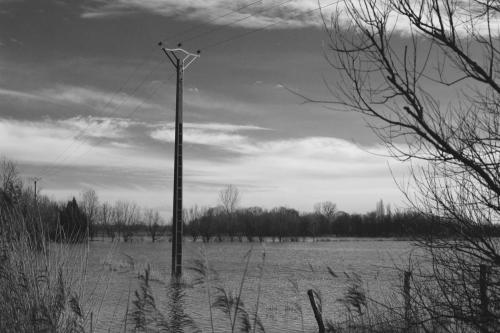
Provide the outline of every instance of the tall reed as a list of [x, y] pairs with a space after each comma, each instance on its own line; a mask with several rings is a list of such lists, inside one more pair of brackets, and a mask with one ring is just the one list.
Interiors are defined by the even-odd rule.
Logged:
[[[83, 290], [82, 277], [85, 271], [85, 249], [75, 252], [69, 249], [70, 244], [49, 244], [44, 236], [43, 225], [36, 215], [21, 214], [12, 209], [0, 207], [0, 332], [62, 332], [83, 332], [86, 322], [86, 316], [81, 304], [81, 294]], [[82, 265], [75, 265], [79, 260]]]

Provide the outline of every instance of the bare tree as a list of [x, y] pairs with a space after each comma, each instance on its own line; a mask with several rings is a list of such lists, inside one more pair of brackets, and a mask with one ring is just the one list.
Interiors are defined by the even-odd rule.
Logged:
[[336, 204], [330, 201], [325, 201], [314, 204], [314, 211], [315, 215], [311, 220], [309, 224], [308, 231], [314, 242], [318, 232], [324, 233], [330, 230], [333, 222], [335, 218], [337, 212], [337, 208]]
[[231, 241], [233, 241], [235, 235], [234, 232], [235, 228], [232, 226], [235, 222], [235, 216], [236, 210], [240, 200], [240, 196], [238, 188], [231, 184], [222, 189], [219, 193], [219, 201], [227, 219], [226, 225], [228, 225], [226, 232], [229, 236]]
[[160, 226], [161, 218], [158, 211], [153, 209], [146, 209], [144, 212], [144, 220], [147, 226], [148, 232], [150, 236], [153, 243], [155, 242], [160, 232]]
[[[384, 1], [363, 0], [346, 2], [325, 26], [329, 35], [329, 48], [328, 59], [337, 72], [339, 80], [336, 88], [329, 87], [334, 98], [330, 102], [339, 110], [353, 110], [362, 114], [393, 157], [401, 160], [413, 162], [411, 188], [403, 188], [414, 207], [436, 219], [436, 223], [445, 224], [450, 233], [446, 238], [440, 237], [421, 240], [422, 248], [429, 254], [430, 266], [420, 266], [423, 275], [432, 277], [434, 282], [415, 286], [426, 296], [416, 299], [429, 318], [441, 318], [444, 323], [454, 322], [473, 329], [488, 332], [500, 326], [500, 312], [496, 306], [485, 306], [479, 300], [479, 264], [496, 266], [500, 263], [499, 242], [491, 232], [500, 220], [500, 55], [499, 23], [500, 9], [498, 1], [482, 0], [455, 1], [451, 0], [390, 0]], [[500, 292], [498, 285], [488, 284], [489, 304], [498, 304]], [[451, 326], [442, 324], [441, 329], [449, 330]]]
[[337, 212], [337, 208], [336, 204], [331, 202], [332, 201], [323, 201], [325, 202], [316, 203], [314, 206], [314, 211], [315, 213], [323, 216], [329, 220], [331, 222]]
[[88, 221], [88, 229], [89, 227], [88, 233], [91, 240], [93, 240], [95, 233], [95, 226], [98, 216], [99, 202], [98, 197], [94, 189], [88, 189], [81, 192], [80, 197], [80, 206], [87, 217]]
[[381, 221], [385, 216], [385, 207], [382, 199], [380, 199], [376, 204], [375, 212], [376, 220]]
[[113, 216], [114, 224], [118, 232], [118, 236], [121, 236], [125, 242], [131, 240], [132, 234], [130, 231], [130, 226], [138, 222], [139, 218], [139, 208], [136, 203], [125, 201], [117, 201], [113, 208]]
[[223, 189], [219, 192], [219, 200], [224, 209], [227, 214], [231, 214], [235, 212], [239, 203], [240, 199], [240, 196], [239, 191], [237, 187], [231, 184], [229, 185], [228, 185]]
[[184, 217], [183, 221], [185, 221], [187, 227], [187, 231], [191, 236], [194, 243], [201, 235], [200, 232], [200, 225], [202, 216], [204, 216], [208, 208], [204, 207], [200, 207], [195, 205], [184, 211]]
[[11, 161], [4, 157], [1, 157], [0, 160], [0, 202], [2, 202], [11, 205], [15, 204], [20, 200], [23, 185], [22, 181], [20, 177], [18, 169], [15, 163]]

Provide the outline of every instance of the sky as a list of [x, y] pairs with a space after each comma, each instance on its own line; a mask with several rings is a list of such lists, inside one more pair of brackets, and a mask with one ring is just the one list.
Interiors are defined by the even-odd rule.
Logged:
[[[217, 205], [218, 191], [231, 183], [240, 190], [241, 206], [288, 207], [310, 212], [316, 202], [331, 201], [342, 211], [361, 213], [374, 210], [376, 202], [381, 199], [395, 207], [405, 207], [405, 202], [395, 182], [404, 178], [407, 166], [386, 157], [386, 151], [358, 113], [332, 109], [321, 103], [306, 103], [289, 89], [312, 98], [328, 99], [330, 94], [324, 81], [335, 82], [336, 72], [325, 59], [327, 38], [316, 0], [270, 0], [256, 1], [202, 0], [0, 0], [0, 154], [16, 162], [25, 177], [41, 177], [40, 186], [42, 192], [58, 200], [66, 200], [88, 188], [94, 188], [102, 201], [130, 200], [147, 207], [158, 209], [167, 217], [171, 213], [172, 199], [175, 103], [175, 70], [157, 45], [160, 40], [172, 48], [180, 42], [183, 48], [192, 52], [201, 51], [201, 56], [186, 69], [184, 80], [184, 207]], [[327, 18], [338, 1], [321, 0], [322, 12]]]

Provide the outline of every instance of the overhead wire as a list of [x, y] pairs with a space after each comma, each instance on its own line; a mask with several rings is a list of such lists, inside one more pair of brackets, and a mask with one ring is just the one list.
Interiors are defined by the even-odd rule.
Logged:
[[[203, 25], [212, 23], [217, 21], [234, 13], [237, 13], [242, 10], [250, 7], [254, 5], [262, 2], [262, 0], [257, 0], [235, 9], [218, 16], [206, 22], [202, 23], [190, 28], [179, 33], [184, 34], [193, 31]], [[119, 89], [115, 92], [105, 105], [104, 108], [107, 108], [113, 101], [115, 97], [119, 94], [123, 92], [124, 87], [126, 87], [137, 70], [147, 62], [143, 61], [135, 67], [127, 78], [124, 84], [121, 85]], [[83, 137], [88, 130], [93, 124], [89, 123], [86, 127], [80, 130], [78, 134], [74, 137], [74, 141], [61, 153], [60, 153], [52, 163], [57, 163], [73, 146], [81, 137]], [[142, 86], [143, 82], [133, 90], [135, 91], [129, 97], [130, 99], [134, 95], [137, 90]], [[42, 175], [46, 174], [53, 167], [48, 167], [42, 171]], [[111, 115], [112, 117], [124, 102], [122, 102]]]
[[[91, 146], [85, 151], [77, 156], [71, 156], [74, 158], [80, 158], [87, 154], [102, 143], [103, 141], [107, 139], [108, 138], [104, 136], [99, 139]], [[132, 111], [125, 116], [128, 118], [132, 117], [137, 111], [139, 111], [146, 101], [146, 99], [143, 99]], [[147, 97], [151, 98], [152, 97], [156, 94], [160, 87], [160, 85], [159, 84], [156, 88], [152, 89], [151, 93]], [[61, 169], [67, 165], [59, 165], [61, 166], [57, 167], [57, 171], [51, 173], [45, 176], [49, 178], [55, 174]], [[167, 79], [168, 80], [172, 79], [176, 73], [172, 73]]]
[[[107, 109], [115, 99], [119, 95], [123, 93], [126, 87], [134, 76], [136, 72], [146, 64], [148, 60], [144, 60], [138, 64], [131, 70], [124, 83], [116, 90], [112, 94], [105, 104], [104, 103], [103, 109]], [[92, 124], [90, 122], [86, 127], [81, 129], [76, 136], [73, 136], [73, 141], [50, 163], [53, 164], [57, 163], [62, 157], [63, 155], [67, 153], [76, 142], [78, 142], [77, 140], [83, 136]], [[128, 94], [127, 97], [128, 98], [134, 97], [133, 96], [140, 86], [139, 86], [135, 88], [132, 94]], [[118, 110], [119, 106], [121, 106], [124, 102], [122, 101], [119, 105], [111, 114], [111, 116], [114, 116]], [[42, 170], [42, 174], [44, 174], [52, 167], [49, 166]], [[97, 110], [89, 105], [85, 105], [92, 109]]]
[[[87, 132], [94, 123], [89, 122], [86, 127], [80, 130], [78, 134], [74, 137], [72, 143], [68, 145], [64, 151], [59, 154], [55, 160], [51, 164], [53, 165], [48, 167], [42, 171], [41, 176], [44, 177], [49, 176], [51, 169], [56, 169], [58, 168], [57, 164], [61, 164], [68, 160], [71, 155], [67, 155], [61, 160], [64, 155], [70, 151], [70, 149], [74, 147], [74, 151], [86, 141], [84, 140], [80, 140]], [[114, 110], [109, 116], [109, 118], [115, 116], [125, 102], [132, 98], [146, 82], [161, 63], [162, 63], [166, 60], [163, 58], [157, 62], [134, 89], [131, 94], [128, 94]], [[109, 106], [111, 100], [105, 105]]]
[[[248, 35], [262, 31], [270, 27], [278, 25], [283, 22], [276, 22], [257, 28], [251, 30], [207, 45], [200, 49], [206, 50], [245, 37]], [[238, 19], [196, 35], [192, 36], [186, 40], [182, 40], [185, 42], [190, 41], [222, 29], [223, 28], [234, 24], [239, 23], [254, 17], [255, 13]], [[262, 0], [258, 0], [231, 11], [212, 19], [209, 21], [186, 30], [181, 33], [186, 33], [195, 30], [200, 26], [208, 23], [212, 23], [220, 19], [228, 16], [239, 11], [250, 7], [258, 3], [262, 2]], [[78, 141], [93, 124], [89, 123], [86, 128], [82, 129], [79, 134], [75, 137], [75, 141], [62, 153], [57, 157], [56, 162], [71, 148], [76, 141], [80, 147], [85, 141]], [[290, 19], [296, 18], [337, 4], [344, 0], [338, 0], [331, 3], [319, 7], [290, 17]], [[134, 90], [131, 96], [133, 96], [142, 86], [153, 72], [164, 60], [164, 57], [148, 74]], [[52, 167], [47, 171], [44, 172], [45, 176], [51, 176], [54, 174], [54, 170], [57, 170], [63, 167], [62, 162], [63, 163], [69, 159], [70, 155], [67, 155], [59, 164], [59, 166]], [[286, 0], [279, 3], [256, 12], [259, 14], [284, 5], [294, 0]], [[127, 84], [139, 66], [137, 66], [129, 76], [124, 85], [121, 86], [116, 95], [120, 93]], [[106, 138], [101, 138], [96, 144], [92, 146], [85, 152], [78, 157], [80, 157], [86, 154], [95, 147], [99, 145]], [[127, 116], [129, 117], [139, 110], [145, 102], [144, 100]], [[112, 115], [123, 105], [124, 101], [115, 109]], [[106, 108], [113, 100], [114, 96], [106, 103]], [[158, 88], [151, 94], [151, 98], [155, 94]], [[141, 66], [145, 63], [144, 61]]]
[[243, 22], [253, 17], [255, 17], [255, 14], [258, 14], [266, 12], [272, 9], [280, 7], [295, 0], [286, 0], [279, 3], [273, 5], [269, 7], [263, 9], [255, 13], [246, 16], [216, 27], [207, 31], [197, 34], [186, 39], [183, 39], [182, 42], [188, 42], [196, 39], [216, 31], [218, 31], [226, 27], [230, 26], [234, 24]]
[[[229, 11], [224, 14], [221, 15], [204, 22], [199, 23], [189, 28], [179, 32], [175, 34], [178, 39], [180, 40], [179, 36], [185, 35], [190, 32], [196, 30], [201, 27], [217, 21], [223, 18], [239, 12], [263, 1], [264, 0], [258, 0], [256, 1], [255, 1], [245, 5]], [[168, 35], [170, 36], [166, 36], [163, 40], [168, 40], [175, 35]]]
[[[78, 142], [80, 142], [77, 147], [83, 143], [79, 139], [83, 137], [88, 130], [93, 124], [89, 123], [86, 127], [80, 130], [79, 134], [75, 137], [73, 142], [61, 153], [58, 155], [53, 163], [58, 163], [61, 158]], [[188, 41], [195, 39], [236, 23], [242, 22], [254, 16], [254, 14], [251, 14], [223, 25], [196, 35], [189, 38]], [[232, 10], [216, 17], [205, 23], [204, 24], [212, 23], [239, 11], [245, 9], [262, 2], [262, 0], [258, 0]], [[124, 86], [126, 86], [137, 69], [145, 63], [144, 61], [141, 65], [136, 67], [129, 76], [126, 81], [105, 105], [105, 109], [112, 103], [116, 95], [122, 92]], [[279, 7], [294, 0], [286, 0], [257, 12], [260, 13]], [[183, 32], [186, 33], [194, 30], [203, 24], [200, 24], [199, 25], [186, 30]], [[140, 85], [136, 87], [131, 96], [133, 96], [140, 87], [144, 84], [144, 79]], [[50, 167], [43, 171], [42, 175], [47, 174], [52, 167]], [[111, 116], [115, 114], [124, 102], [122, 102], [115, 110]], [[67, 156], [63, 161], [63, 162], [69, 158]]]
[[[207, 50], [220, 45], [239, 39], [246, 37], [248, 35], [259, 32], [265, 30], [270, 27], [278, 25], [283, 22], [274, 22], [276, 23], [271, 23], [259, 28], [255, 28], [251, 30], [220, 41], [209, 44], [200, 48], [200, 50]], [[320, 6], [317, 8], [304, 12], [298, 14], [290, 17], [290, 20], [301, 16], [306, 15], [319, 10], [335, 5], [346, 0], [337, 0], [333, 2], [326, 5]]]

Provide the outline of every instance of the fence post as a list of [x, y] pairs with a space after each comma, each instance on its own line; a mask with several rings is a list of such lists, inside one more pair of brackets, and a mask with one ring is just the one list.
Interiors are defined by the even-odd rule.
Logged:
[[410, 329], [411, 304], [411, 296], [410, 292], [411, 292], [410, 282], [412, 274], [411, 271], [405, 271], [404, 274], [403, 292], [404, 302], [404, 317], [407, 330], [409, 327]]
[[93, 333], [93, 312], [91, 312], [90, 315], [90, 333]]
[[[479, 286], [480, 300], [480, 313], [481, 327], [488, 328], [488, 319], [489, 315], [488, 310], [488, 304], [489, 302], [487, 293], [488, 275], [488, 267], [484, 264], [480, 264], [479, 268], [480, 268]], [[487, 329], [483, 329], [483, 331], [487, 332]]]
[[309, 289], [307, 292], [311, 305], [312, 308], [317, 322], [318, 323], [319, 333], [324, 333], [326, 332], [321, 313], [318, 309], [314, 296], [314, 294], [313, 290]]

